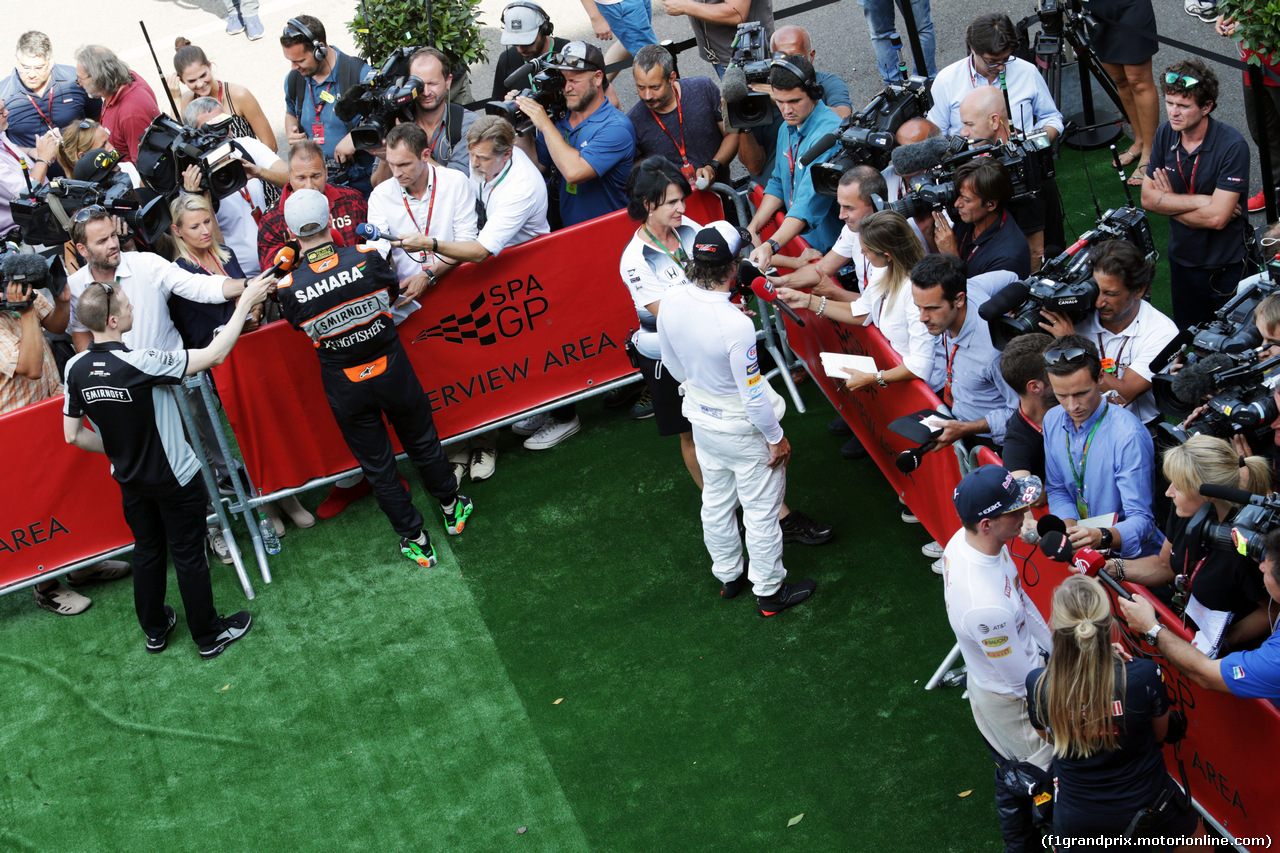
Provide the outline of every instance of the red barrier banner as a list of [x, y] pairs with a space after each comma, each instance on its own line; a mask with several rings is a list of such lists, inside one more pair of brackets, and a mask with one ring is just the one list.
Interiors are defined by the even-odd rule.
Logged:
[[2, 491], [4, 498], [4, 519], [0, 527], [0, 587], [36, 577], [46, 572], [129, 544], [133, 539], [123, 517], [119, 487], [110, 474], [110, 464], [104, 455], [88, 453], [63, 442], [62, 396], [0, 416], [0, 445], [14, 452], [18, 461], [5, 467]]
[[[637, 323], [635, 308], [617, 270], [621, 254], [636, 225], [621, 211], [509, 249], [482, 264], [462, 266], [422, 296], [421, 307], [399, 326], [399, 334], [432, 405], [436, 427], [444, 439], [579, 392], [633, 372], [623, 346]], [[268, 493], [356, 467], [329, 410], [311, 340], [279, 321], [241, 339], [228, 360], [213, 372], [219, 393], [242, 450], [246, 467], [256, 486]], [[716, 196], [698, 192], [689, 202], [688, 216], [705, 222], [723, 217]]]

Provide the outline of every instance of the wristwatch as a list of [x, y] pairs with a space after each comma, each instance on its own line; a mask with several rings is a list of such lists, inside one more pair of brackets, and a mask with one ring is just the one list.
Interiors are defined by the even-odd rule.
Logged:
[[1142, 636], [1144, 640], [1153, 646], [1156, 646], [1157, 635], [1166, 627], [1157, 621], [1148, 631], [1143, 633]]
[[771, 247], [772, 252], [777, 253], [780, 249], [780, 245], [775, 239], [771, 238], [766, 241], [766, 244]]
[[1113, 543], [1113, 535], [1110, 528], [1103, 528], [1100, 544], [1100, 550], [1110, 550]]
[[888, 386], [888, 382], [884, 379], [884, 375], [882, 369], [875, 374], [876, 383], [879, 387], [884, 388]]
[[712, 167], [717, 173], [720, 171], [722, 165], [717, 159], [713, 159], [709, 161], [708, 165]]

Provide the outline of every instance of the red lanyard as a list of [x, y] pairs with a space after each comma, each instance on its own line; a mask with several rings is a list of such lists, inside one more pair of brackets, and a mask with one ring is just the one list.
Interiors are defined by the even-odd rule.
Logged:
[[[676, 142], [675, 138], [666, 127], [658, 113], [650, 108], [650, 111], [660, 127], [676, 147], [682, 159], [682, 163], [688, 165], [688, 161], [686, 153], [685, 136], [683, 132], [683, 128], [682, 109], [679, 96], [676, 99], [676, 104], [680, 134], [680, 141]], [[792, 172], [794, 175], [794, 164], [792, 164]]]
[[428, 150], [435, 159], [442, 164], [447, 161], [448, 156], [442, 157], [436, 156], [435, 150], [440, 140], [445, 129], [445, 124], [447, 120], [447, 110], [436, 130], [432, 135], [429, 143]]
[[[1119, 349], [1115, 355], [1111, 360], [1115, 365], [1119, 366], [1121, 357], [1124, 349], [1130, 337], [1124, 335], [1121, 339], [1121, 344]], [[1102, 333], [1098, 333], [1099, 352], [1104, 360], [1108, 357], [1103, 346], [1103, 342]]]
[[243, 187], [238, 191], [241, 196], [251, 207], [251, 214], [254, 220], [255, 225], [259, 225], [263, 214], [261, 210], [253, 201], [250, 193], [247, 187]]
[[1043, 435], [1043, 427], [1037, 424], [1025, 415], [1019, 406], [1018, 413], [1026, 424], [1036, 431], [1039, 434]]
[[323, 84], [317, 84], [310, 78], [308, 78], [308, 86], [311, 91], [315, 108], [315, 118], [318, 122], [325, 103], [316, 91], [317, 85], [323, 93], [328, 93], [329, 87], [333, 84], [327, 81]]
[[1199, 156], [1202, 149], [1197, 149], [1194, 155], [1190, 155], [1194, 160], [1190, 181], [1189, 184], [1183, 171], [1181, 153], [1182, 147], [1180, 142], [1176, 153], [1179, 176], [1182, 177], [1187, 194], [1194, 194], [1194, 183], [1199, 161]]
[[790, 196], [794, 198], [795, 184], [795, 178], [796, 160], [792, 141], [789, 134], [788, 145], [787, 158], [790, 176]]
[[24, 170], [26, 169], [26, 162], [24, 158], [10, 146], [7, 142], [2, 142], [3, 149], [18, 162], [19, 166]]
[[210, 250], [216, 271], [210, 270], [201, 263], [195, 260], [193, 254], [192, 259], [195, 264], [208, 275], [217, 275], [228, 276], [223, 266], [218, 260], [213, 246], [211, 245]]
[[[419, 225], [408, 202], [408, 192], [403, 192], [402, 201], [416, 229], [425, 235], [429, 236], [433, 214], [436, 185], [434, 178], [434, 167], [428, 164], [429, 175], [430, 193], [427, 218], [425, 228]], [[428, 253], [423, 250], [420, 262], [426, 270], [427, 265], [426, 261]]]
[[[967, 263], [980, 247], [976, 241], [977, 238], [975, 232], [969, 231], [962, 240], [959, 249], [959, 257]], [[1003, 227], [1007, 220], [1008, 214], [1006, 210], [1002, 215], [999, 224], [991, 227], [993, 229]], [[968, 253], [966, 256], [966, 247], [972, 244], [972, 249], [968, 249]]]
[[[952, 345], [946, 359], [946, 377], [944, 391], [944, 403], [949, 407], [954, 405], [954, 399], [952, 391], [953, 369], [954, 359], [958, 350], [959, 344], [957, 343]], [[944, 349], [946, 346], [946, 340], [944, 337]]]
[[27, 96], [33, 107], [50, 129], [55, 127], [52, 118], [53, 110], [54, 88], [54, 83], [51, 79], [49, 82], [49, 101], [48, 106], [49, 114], [47, 115], [40, 108], [35, 98], [28, 92]]

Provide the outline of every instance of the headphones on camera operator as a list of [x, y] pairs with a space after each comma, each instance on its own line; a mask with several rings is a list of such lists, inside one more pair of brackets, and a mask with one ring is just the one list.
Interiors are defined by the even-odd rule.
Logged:
[[503, 10], [500, 16], [500, 23], [504, 29], [506, 28], [505, 19], [506, 12], [513, 8], [526, 8], [536, 13], [541, 19], [538, 28], [538, 36], [550, 37], [554, 29], [553, 23], [543, 8], [530, 0], [516, 0], [516, 2], [509, 3]]
[[801, 87], [809, 97], [815, 101], [822, 100], [825, 95], [825, 87], [816, 80], [816, 68], [807, 74], [785, 57], [777, 57], [770, 61], [770, 67], [781, 67], [800, 79]]
[[296, 36], [305, 39], [309, 46], [311, 54], [317, 62], [323, 62], [328, 53], [328, 47], [324, 42], [318, 41], [309, 28], [297, 18], [291, 18], [287, 21], [284, 36]]

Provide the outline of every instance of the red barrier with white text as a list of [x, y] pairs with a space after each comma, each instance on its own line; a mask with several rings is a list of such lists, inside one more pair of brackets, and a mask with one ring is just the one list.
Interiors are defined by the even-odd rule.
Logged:
[[0, 587], [20, 582], [52, 570], [129, 544], [133, 539], [123, 517], [119, 487], [111, 476], [107, 457], [86, 452], [63, 442], [62, 396], [0, 416], [0, 446], [9, 448], [15, 459], [5, 466], [3, 484], [4, 518], [0, 535]]

